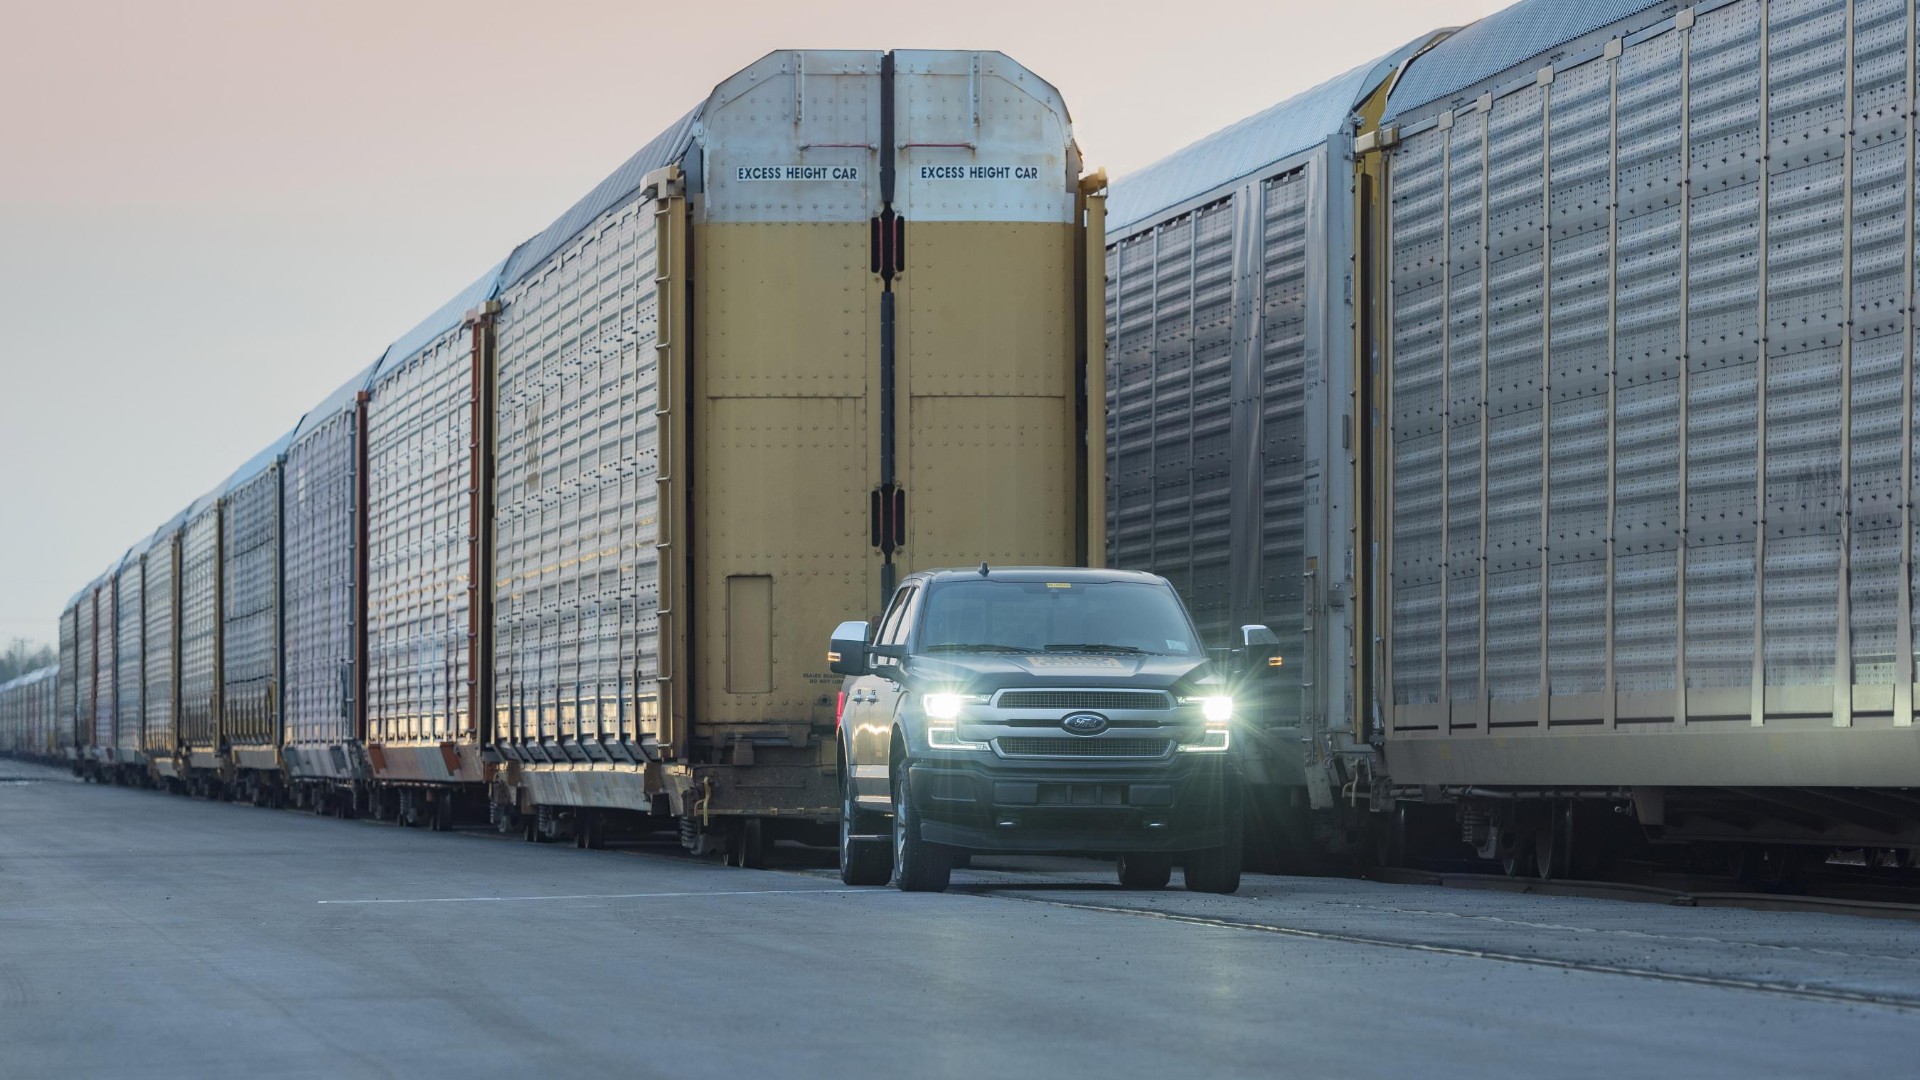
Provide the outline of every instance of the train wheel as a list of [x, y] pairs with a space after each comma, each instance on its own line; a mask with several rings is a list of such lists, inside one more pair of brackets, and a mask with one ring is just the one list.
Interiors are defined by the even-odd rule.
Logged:
[[1553, 807], [1546, 816], [1546, 820], [1538, 824], [1533, 831], [1534, 849], [1534, 869], [1539, 879], [1550, 880], [1567, 877], [1572, 847], [1573, 829], [1572, 806], [1570, 802]]
[[1496, 856], [1506, 876], [1517, 877], [1531, 870], [1533, 851], [1529, 827], [1521, 820], [1510, 820], [1505, 823], [1497, 825]]
[[725, 861], [727, 865], [743, 868], [764, 869], [766, 865], [766, 851], [767, 845], [761, 820], [756, 817], [746, 817], [727, 830]]

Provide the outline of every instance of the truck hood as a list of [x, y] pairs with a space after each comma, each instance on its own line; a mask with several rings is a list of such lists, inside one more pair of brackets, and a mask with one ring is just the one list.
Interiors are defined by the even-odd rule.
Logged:
[[1103, 687], [1173, 690], [1183, 687], [1202, 688], [1216, 683], [1210, 661], [1203, 657], [1139, 654], [1090, 654], [1061, 652], [1045, 654], [958, 653], [914, 656], [907, 664], [908, 681], [917, 688], [945, 687], [964, 688], [963, 692], [986, 693], [1005, 688], [1046, 686]]

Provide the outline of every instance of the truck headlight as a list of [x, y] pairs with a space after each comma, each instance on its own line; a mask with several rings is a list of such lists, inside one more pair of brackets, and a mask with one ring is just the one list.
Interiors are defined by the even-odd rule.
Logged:
[[1179, 702], [1184, 705], [1197, 705], [1201, 708], [1203, 717], [1209, 724], [1223, 724], [1232, 719], [1234, 708], [1233, 699], [1229, 696], [1182, 697]]
[[941, 720], [952, 720], [957, 718], [967, 704], [981, 704], [987, 702], [987, 697], [983, 695], [948, 693], [928, 693], [922, 699], [924, 712], [930, 719]]
[[964, 740], [958, 736], [956, 726], [949, 724], [937, 724], [927, 726], [926, 733], [928, 749], [955, 751], [984, 751], [989, 749], [988, 743]]

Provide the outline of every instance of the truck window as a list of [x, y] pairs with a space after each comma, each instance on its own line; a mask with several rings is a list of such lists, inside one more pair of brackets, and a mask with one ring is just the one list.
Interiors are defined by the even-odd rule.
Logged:
[[1055, 651], [1132, 652], [1185, 656], [1200, 655], [1200, 646], [1191, 623], [1177, 596], [1165, 585], [1139, 581], [1091, 582], [1000, 581], [986, 579], [940, 583], [928, 589], [918, 649]]
[[913, 597], [919, 591], [917, 586], [908, 586], [897, 591], [891, 604], [882, 621], [874, 640], [875, 644], [893, 644], [905, 638], [901, 627], [905, 624], [905, 613]]

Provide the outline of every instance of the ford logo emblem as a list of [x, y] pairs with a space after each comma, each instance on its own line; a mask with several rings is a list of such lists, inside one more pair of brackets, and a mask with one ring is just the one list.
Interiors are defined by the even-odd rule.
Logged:
[[1063, 718], [1061, 726], [1067, 733], [1082, 736], [1098, 735], [1108, 729], [1109, 723], [1107, 717], [1094, 713], [1074, 713]]

